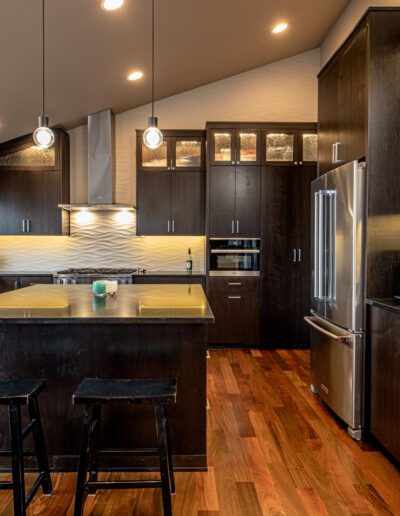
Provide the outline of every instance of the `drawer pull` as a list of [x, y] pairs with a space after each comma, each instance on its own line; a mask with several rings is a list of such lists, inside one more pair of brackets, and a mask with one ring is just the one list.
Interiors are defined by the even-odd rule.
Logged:
[[228, 296], [228, 299], [237, 300], [242, 299], [242, 296]]
[[228, 285], [231, 286], [242, 286], [242, 283], [240, 282], [229, 282]]

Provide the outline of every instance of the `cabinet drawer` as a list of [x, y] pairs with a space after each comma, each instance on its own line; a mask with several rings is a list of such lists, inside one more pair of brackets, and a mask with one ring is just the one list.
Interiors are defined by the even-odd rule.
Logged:
[[235, 276], [231, 277], [210, 277], [210, 287], [212, 284], [212, 287], [226, 293], [228, 296], [230, 292], [253, 292], [258, 291], [259, 285], [259, 277], [242, 277]]

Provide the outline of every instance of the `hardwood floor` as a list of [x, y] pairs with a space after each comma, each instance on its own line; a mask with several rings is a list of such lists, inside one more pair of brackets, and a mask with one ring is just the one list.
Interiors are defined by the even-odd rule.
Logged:
[[[210, 408], [208, 415], [208, 449], [209, 471], [205, 473], [176, 473], [177, 493], [173, 500], [174, 516], [222, 516], [295, 515], [351, 515], [355, 516], [400, 514], [400, 472], [379, 452], [369, 445], [355, 442], [346, 433], [344, 428], [309, 391], [309, 353], [305, 351], [213, 350], [208, 365], [208, 393]], [[153, 516], [162, 514], [160, 490], [104, 491], [86, 500], [85, 515], [128, 515]], [[75, 474], [53, 474], [54, 489], [52, 497], [36, 496], [28, 511], [29, 515], [72, 515], [75, 481]], [[1, 491], [0, 496], [0, 515], [12, 515], [11, 493]]]

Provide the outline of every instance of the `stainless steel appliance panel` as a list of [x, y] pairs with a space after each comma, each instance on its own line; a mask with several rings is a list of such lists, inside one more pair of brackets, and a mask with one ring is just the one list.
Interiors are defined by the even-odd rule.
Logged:
[[328, 215], [328, 229], [333, 237], [330, 251], [333, 257], [329, 272], [330, 280], [332, 287], [326, 303], [326, 311], [325, 315], [327, 319], [351, 331], [358, 332], [363, 331], [363, 251], [364, 191], [364, 165], [355, 161], [336, 169], [326, 174], [326, 190], [331, 197], [333, 206]]
[[349, 431], [354, 437], [358, 437], [363, 424], [363, 335], [348, 332], [337, 326], [329, 323], [318, 317], [313, 316], [305, 318], [311, 327], [311, 387], [330, 408], [344, 421], [349, 425]]

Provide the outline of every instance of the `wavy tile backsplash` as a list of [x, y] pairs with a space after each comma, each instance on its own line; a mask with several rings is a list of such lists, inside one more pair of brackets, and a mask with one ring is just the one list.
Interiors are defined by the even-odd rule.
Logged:
[[184, 271], [188, 246], [192, 249], [194, 270], [203, 271], [205, 267], [205, 237], [136, 237], [135, 214], [116, 212], [87, 212], [84, 216], [79, 212], [72, 212], [71, 217], [71, 237], [46, 237], [26, 236], [0, 237], [0, 272], [15, 271], [38, 271], [51, 272], [69, 267], [141, 267], [151, 271]]

